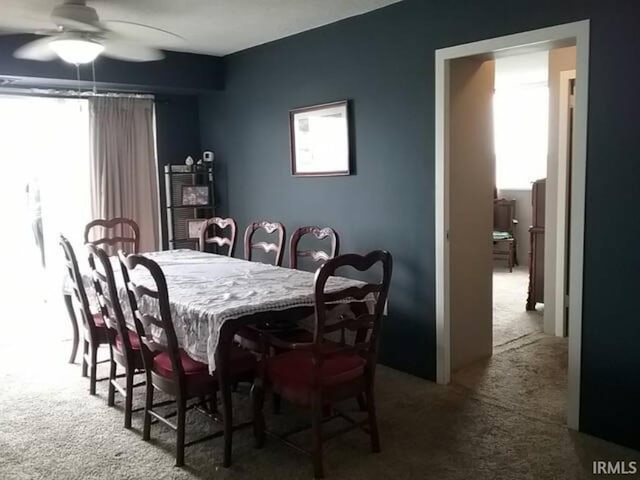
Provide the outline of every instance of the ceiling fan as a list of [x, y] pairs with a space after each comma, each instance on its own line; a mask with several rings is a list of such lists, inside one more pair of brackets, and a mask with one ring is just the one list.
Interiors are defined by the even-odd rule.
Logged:
[[27, 43], [14, 51], [14, 57], [22, 59], [41, 61], [50, 61], [58, 58], [76, 65], [93, 62], [100, 55], [124, 61], [139, 62], [157, 61], [164, 58], [164, 53], [159, 49], [146, 44], [142, 39], [136, 39], [129, 35], [118, 33], [113, 30], [122, 30], [121, 26], [128, 27], [123, 30], [138, 32], [152, 32], [155, 39], [168, 40], [174, 44], [176, 40], [184, 41], [183, 37], [158, 28], [127, 21], [113, 21], [101, 22], [95, 9], [87, 5], [85, 0], [68, 0], [54, 7], [50, 17], [56, 29], [35, 31], [22, 33], [33, 33], [45, 36]]

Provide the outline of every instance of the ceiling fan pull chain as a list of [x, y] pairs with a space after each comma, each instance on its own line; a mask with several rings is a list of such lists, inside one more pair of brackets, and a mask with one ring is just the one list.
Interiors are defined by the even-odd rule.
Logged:
[[75, 64], [76, 68], [76, 73], [78, 89], [78, 98], [82, 97], [81, 96], [80, 76], [80, 68], [79, 64]]
[[97, 95], [96, 79], [95, 70], [95, 61], [93, 61], [91, 62], [92, 72], [92, 85], [93, 95]]

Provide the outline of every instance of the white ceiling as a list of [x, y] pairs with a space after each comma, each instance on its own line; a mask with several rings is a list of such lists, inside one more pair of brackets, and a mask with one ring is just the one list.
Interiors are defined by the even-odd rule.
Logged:
[[[134, 33], [136, 38], [147, 44], [165, 49], [216, 55], [225, 55], [389, 5], [401, 0], [93, 0], [87, 4], [97, 9], [100, 20], [121, 20], [146, 24], [172, 32], [184, 37], [185, 43], [155, 34], [151, 31], [134, 28], [135, 32], [125, 29], [121, 33]], [[0, 0], [0, 30], [24, 30], [48, 29], [54, 27], [48, 18], [52, 8], [63, 0]]]

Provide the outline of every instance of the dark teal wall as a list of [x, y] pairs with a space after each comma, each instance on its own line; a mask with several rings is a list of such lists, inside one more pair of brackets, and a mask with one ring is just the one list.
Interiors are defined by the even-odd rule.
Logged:
[[[243, 227], [252, 219], [267, 218], [285, 222], [289, 230], [304, 224], [331, 225], [341, 233], [344, 251], [390, 250], [394, 256], [394, 277], [390, 297], [390, 316], [383, 333], [382, 362], [427, 378], [435, 378], [434, 229], [434, 51], [439, 48], [584, 19], [591, 19], [591, 49], [585, 255], [581, 424], [586, 432], [640, 449], [640, 349], [640, 322], [635, 298], [638, 288], [640, 222], [634, 212], [640, 204], [640, 148], [637, 117], [640, 106], [638, 52], [640, 48], [640, 17], [638, 1], [558, 0], [404, 1], [399, 4], [226, 57], [226, 91], [202, 97], [200, 107], [202, 143], [216, 151], [220, 210], [234, 216]], [[343, 99], [352, 100], [356, 175], [334, 178], [292, 178], [289, 172], [288, 111], [292, 108]]]
[[[199, 119], [199, 105], [197, 96], [189, 95], [156, 95], [156, 112], [157, 156], [159, 171], [159, 185], [160, 192], [165, 192], [164, 171], [164, 165], [171, 164], [182, 164], [188, 154], [198, 159], [202, 150], [200, 142]], [[164, 245], [168, 245], [167, 223], [166, 216], [166, 203], [164, 194], [160, 194], [162, 236]]]

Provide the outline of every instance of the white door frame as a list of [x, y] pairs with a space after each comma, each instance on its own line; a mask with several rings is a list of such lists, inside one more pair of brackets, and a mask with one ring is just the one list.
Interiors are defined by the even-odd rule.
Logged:
[[[568, 152], [569, 133], [567, 129], [568, 121], [570, 92], [569, 83], [571, 79], [576, 79], [576, 70], [566, 70], [560, 72], [559, 93], [558, 131], [557, 170], [556, 241], [556, 249], [565, 249], [568, 217], [567, 204], [567, 180], [569, 159]], [[556, 256], [555, 275], [556, 279], [554, 320], [554, 335], [562, 337], [567, 336], [567, 329], [565, 323], [565, 312], [566, 306], [564, 286], [567, 259], [564, 252]]]
[[436, 336], [437, 380], [442, 385], [450, 382], [451, 370], [449, 266], [450, 256], [448, 240], [449, 222], [449, 91], [449, 64], [452, 59], [477, 55], [500, 53], [522, 47], [552, 48], [556, 46], [566, 46], [568, 41], [577, 46], [576, 71], [576, 112], [574, 130], [573, 160], [571, 176], [571, 210], [570, 229], [571, 235], [570, 258], [569, 341], [568, 379], [568, 424], [570, 428], [579, 429], [581, 340], [583, 285], [584, 209], [585, 204], [586, 172], [589, 47], [589, 20], [576, 22], [467, 44], [436, 50], [435, 55], [435, 87], [436, 127], [435, 154], [436, 158], [435, 181], [436, 226], [435, 230], [436, 260]]

